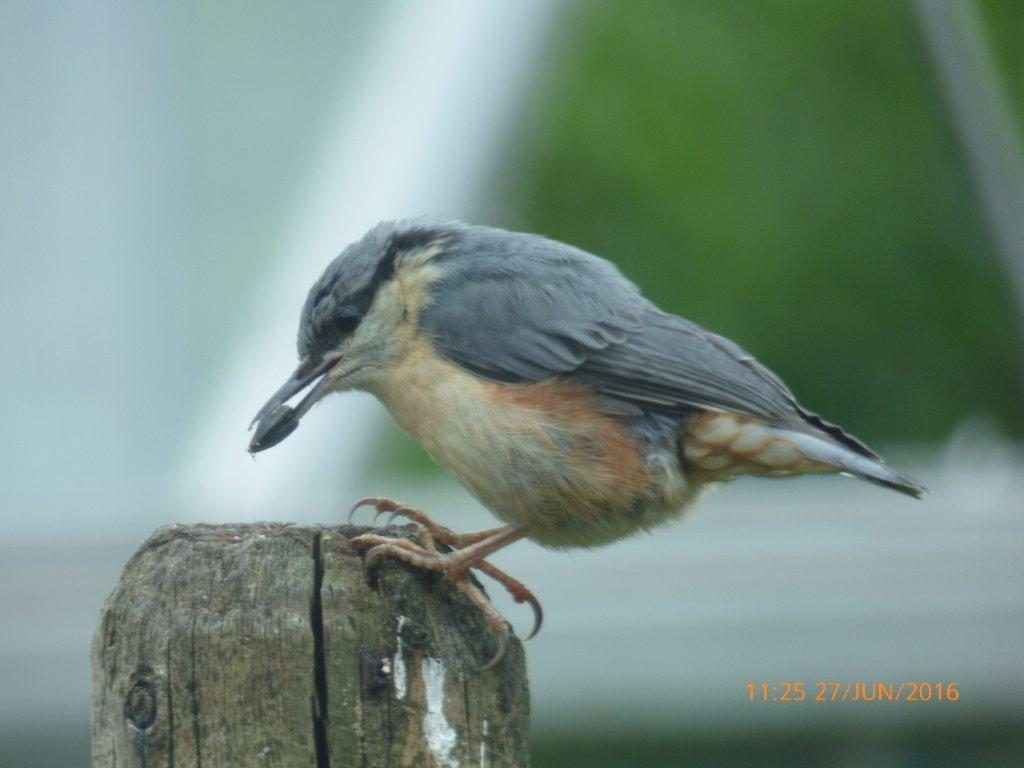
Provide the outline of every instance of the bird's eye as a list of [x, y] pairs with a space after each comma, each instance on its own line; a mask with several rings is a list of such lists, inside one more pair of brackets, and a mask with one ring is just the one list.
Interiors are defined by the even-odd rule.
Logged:
[[335, 314], [334, 321], [335, 326], [339, 332], [346, 334], [352, 332], [358, 325], [361, 319], [359, 311], [354, 307], [344, 306]]

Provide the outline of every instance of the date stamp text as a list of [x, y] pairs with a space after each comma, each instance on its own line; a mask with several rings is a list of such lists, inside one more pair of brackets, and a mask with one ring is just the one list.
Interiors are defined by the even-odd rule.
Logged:
[[862, 702], [866, 703], [885, 702], [925, 703], [930, 702], [956, 702], [961, 698], [958, 683], [946, 681], [876, 681], [860, 680], [856, 681], [822, 680], [808, 681], [782, 680], [777, 682], [757, 681], [746, 681], [745, 688], [747, 699], [752, 702], [800, 703], [805, 702], [829, 703], [840, 702]]

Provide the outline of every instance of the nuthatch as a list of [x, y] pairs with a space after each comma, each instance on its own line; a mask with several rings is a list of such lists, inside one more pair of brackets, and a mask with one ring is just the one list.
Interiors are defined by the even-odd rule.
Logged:
[[[380, 497], [359, 502], [419, 523], [419, 542], [371, 533], [354, 539], [367, 552], [367, 568], [384, 556], [446, 573], [482, 612], [500, 644], [491, 666], [504, 654], [508, 625], [468, 575], [473, 568], [498, 580], [518, 602], [529, 602], [536, 612], [534, 633], [541, 623], [539, 605], [528, 589], [484, 559], [498, 549], [524, 537], [553, 548], [596, 547], [678, 517], [706, 486], [747, 474], [777, 477], [817, 472], [849, 474], [918, 498], [924, 487], [892, 469], [860, 441], [802, 407], [781, 380], [735, 343], [655, 307], [611, 263], [571, 246], [537, 236], [456, 223], [410, 220], [379, 224], [335, 259], [312, 287], [302, 311], [298, 337], [299, 367], [253, 419], [259, 424], [248, 450], [254, 453], [282, 441], [314, 403], [329, 392], [356, 389], [373, 393], [403, 428], [505, 525], [490, 530], [456, 535], [421, 512]], [[309, 391], [293, 410], [285, 402], [308, 387]]]

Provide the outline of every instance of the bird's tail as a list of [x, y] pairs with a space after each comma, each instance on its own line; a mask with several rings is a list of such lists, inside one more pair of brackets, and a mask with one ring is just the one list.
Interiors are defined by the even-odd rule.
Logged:
[[878, 485], [889, 488], [919, 499], [926, 490], [921, 483], [909, 476], [896, 471], [877, 458], [862, 454], [848, 447], [827, 438], [800, 431], [784, 429], [776, 429], [777, 433], [790, 439], [807, 458], [832, 467]]

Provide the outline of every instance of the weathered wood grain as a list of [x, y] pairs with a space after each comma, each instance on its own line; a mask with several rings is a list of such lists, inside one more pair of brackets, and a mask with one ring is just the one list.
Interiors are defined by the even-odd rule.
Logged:
[[476, 672], [496, 647], [475, 609], [442, 578], [385, 562], [373, 587], [367, 583], [360, 555], [347, 543], [361, 528], [306, 528], [265, 524], [240, 526], [176, 526], [160, 530], [133, 556], [105, 605], [93, 644], [93, 768], [133, 766], [311, 766], [462, 766], [528, 766], [528, 696], [522, 647], [513, 639], [506, 659], [493, 670]]

